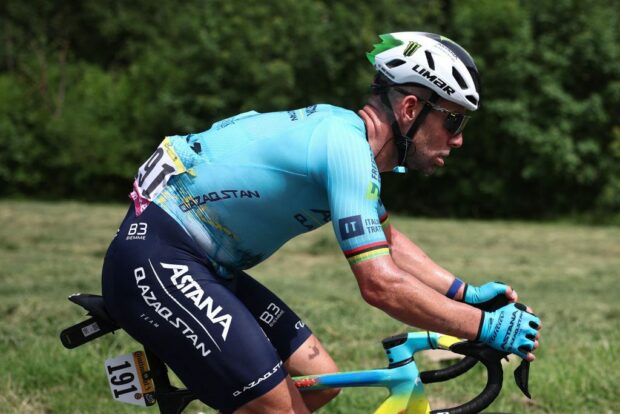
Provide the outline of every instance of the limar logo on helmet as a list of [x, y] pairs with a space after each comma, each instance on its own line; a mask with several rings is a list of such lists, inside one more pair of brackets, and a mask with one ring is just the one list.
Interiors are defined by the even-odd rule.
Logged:
[[418, 43], [413, 41], [409, 41], [403, 52], [403, 55], [408, 57], [410, 56], [418, 50], [421, 46], [422, 45]]
[[448, 94], [448, 95], [452, 95], [456, 90], [449, 86], [447, 82], [446, 82], [440, 78], [429, 69], [425, 68], [418, 64], [417, 64], [412, 68], [414, 72], [419, 73], [423, 78], [436, 85]]

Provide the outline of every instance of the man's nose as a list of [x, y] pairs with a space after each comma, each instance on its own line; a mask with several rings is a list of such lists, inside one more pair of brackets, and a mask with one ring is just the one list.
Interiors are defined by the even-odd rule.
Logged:
[[458, 134], [453, 136], [449, 139], [448, 143], [451, 148], [460, 148], [463, 144], [463, 135], [464, 134], [460, 133]]

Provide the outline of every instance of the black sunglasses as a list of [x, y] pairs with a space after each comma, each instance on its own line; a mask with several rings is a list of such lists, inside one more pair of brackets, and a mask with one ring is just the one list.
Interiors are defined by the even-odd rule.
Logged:
[[397, 88], [393, 88], [398, 92], [405, 95], [411, 95], [415, 96], [427, 105], [433, 110], [447, 114], [446, 118], [444, 122], [444, 127], [450, 134], [454, 136], [458, 135], [462, 133], [469, 120], [471, 116], [458, 112], [452, 112], [419, 96], [410, 93], [403, 89]]

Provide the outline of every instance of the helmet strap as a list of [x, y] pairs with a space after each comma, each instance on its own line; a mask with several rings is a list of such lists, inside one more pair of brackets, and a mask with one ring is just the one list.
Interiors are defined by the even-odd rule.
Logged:
[[[386, 112], [391, 125], [394, 141], [397, 148], [399, 161], [396, 168], [393, 170], [396, 172], [402, 172], [406, 171], [406, 165], [405, 165], [409, 144], [413, 145], [415, 150], [415, 146], [413, 142], [413, 138], [424, 121], [431, 109], [430, 105], [425, 105], [407, 132], [403, 135], [396, 119], [393, 108], [388, 96], [388, 90], [386, 90], [381, 93], [381, 102], [390, 110]], [[428, 100], [429, 103], [434, 103], [438, 100], [439, 96], [433, 91]]]

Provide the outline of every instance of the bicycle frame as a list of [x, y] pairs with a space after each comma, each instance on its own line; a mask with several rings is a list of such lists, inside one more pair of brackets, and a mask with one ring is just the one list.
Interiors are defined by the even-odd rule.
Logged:
[[413, 357], [417, 352], [432, 349], [448, 349], [452, 345], [462, 340], [457, 338], [432, 332], [414, 332], [389, 338], [383, 341], [384, 348], [389, 362], [389, 368], [297, 377], [292, 379], [301, 392], [329, 388], [362, 387], [382, 387], [388, 389], [389, 395], [374, 413], [379, 414], [428, 414], [430, 410], [430, 405], [425, 395], [423, 383]]

